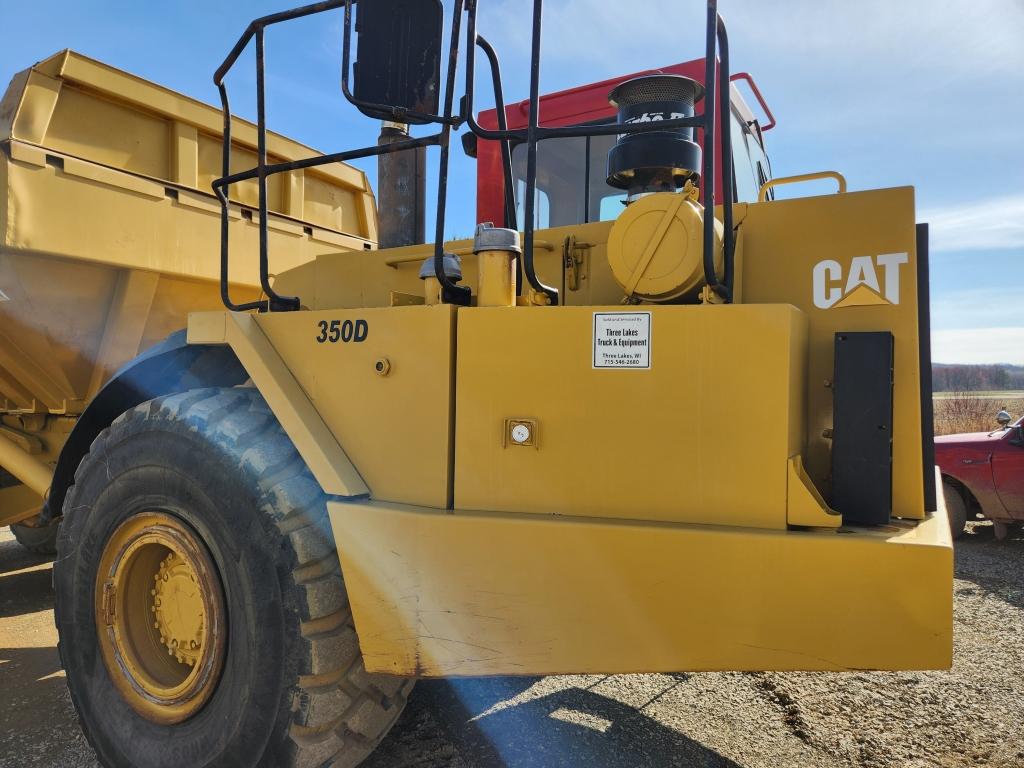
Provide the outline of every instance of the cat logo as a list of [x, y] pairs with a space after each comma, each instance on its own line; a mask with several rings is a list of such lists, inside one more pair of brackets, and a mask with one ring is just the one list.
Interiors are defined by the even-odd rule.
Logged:
[[844, 282], [844, 270], [841, 263], [831, 259], [818, 262], [813, 269], [813, 300], [816, 307], [823, 309], [857, 306], [879, 306], [898, 305], [900, 301], [900, 266], [908, 262], [908, 253], [885, 253], [875, 257], [861, 256], [852, 258]]

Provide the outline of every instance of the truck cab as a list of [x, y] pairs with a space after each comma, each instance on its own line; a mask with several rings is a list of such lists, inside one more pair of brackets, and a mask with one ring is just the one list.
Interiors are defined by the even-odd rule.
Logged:
[[[542, 142], [538, 148], [538, 185], [535, 225], [538, 229], [615, 220], [624, 209], [625, 191], [608, 185], [606, 160], [618, 137], [610, 136], [556, 138]], [[730, 126], [734, 169], [734, 201], [756, 203], [760, 188], [773, 177], [763, 135], [777, 124], [751, 75], [743, 72], [731, 76]], [[659, 69], [647, 70], [545, 95], [540, 98], [542, 122], [548, 126], [561, 126], [582, 123], [615, 123], [616, 113], [607, 96], [618, 84], [650, 74], [676, 74], [702, 81], [706, 61], [701, 58]], [[499, 142], [482, 140], [477, 144], [477, 221], [503, 222], [503, 173]], [[526, 143], [517, 143], [511, 148], [512, 170], [515, 181], [516, 222], [506, 224], [522, 230], [526, 169]], [[525, 128], [529, 114], [528, 99], [506, 106], [506, 119], [509, 129]], [[480, 114], [479, 123], [488, 130], [498, 128], [497, 109], [491, 109]], [[745, 82], [766, 119], [763, 124], [744, 97], [740, 84]], [[716, 163], [720, 168], [722, 147], [720, 130], [715, 140]], [[716, 190], [715, 203], [722, 203], [722, 189]], [[773, 198], [772, 190], [767, 190], [768, 200]]]
[[999, 428], [991, 432], [966, 433], [941, 436], [935, 439], [936, 462], [942, 473], [943, 488], [950, 514], [950, 523], [953, 536], [957, 539], [964, 534], [967, 520], [973, 520], [979, 514], [993, 522], [996, 538], [1004, 540], [1013, 526], [1024, 525], [1024, 417], [1011, 424], [1009, 414], [1002, 410]]

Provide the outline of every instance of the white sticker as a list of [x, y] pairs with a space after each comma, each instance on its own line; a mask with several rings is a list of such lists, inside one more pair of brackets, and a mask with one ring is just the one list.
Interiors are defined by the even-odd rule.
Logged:
[[647, 369], [651, 368], [651, 312], [594, 312], [593, 346], [593, 368], [614, 368]]

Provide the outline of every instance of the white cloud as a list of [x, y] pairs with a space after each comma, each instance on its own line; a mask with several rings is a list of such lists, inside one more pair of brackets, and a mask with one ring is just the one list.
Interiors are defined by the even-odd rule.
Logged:
[[1015, 195], [927, 209], [920, 213], [918, 220], [929, 223], [930, 246], [932, 251], [991, 250], [1013, 248], [1024, 248], [1024, 195]]
[[932, 361], [943, 363], [984, 364], [1004, 363], [1020, 365], [1024, 364], [1024, 327], [1007, 327], [1003, 328], [983, 328], [933, 331], [932, 336]]

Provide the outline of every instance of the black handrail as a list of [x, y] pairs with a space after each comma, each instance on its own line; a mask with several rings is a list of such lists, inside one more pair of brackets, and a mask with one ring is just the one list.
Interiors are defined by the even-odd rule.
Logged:
[[735, 240], [735, 234], [733, 218], [733, 206], [735, 199], [734, 157], [732, 151], [731, 78], [730, 74], [728, 38], [724, 20], [717, 12], [716, 32], [720, 61], [719, 82], [720, 92], [719, 96], [722, 125], [721, 131], [723, 195], [723, 274], [724, 292], [712, 287], [727, 301], [732, 301]]
[[[392, 110], [395, 117], [415, 118], [443, 125], [440, 133], [393, 143], [268, 165], [266, 150], [265, 77], [264, 32], [267, 26], [344, 7], [345, 16], [342, 75], [342, 89], [348, 99], [357, 107], [377, 108], [381, 106], [355, 99], [348, 90], [348, 72], [350, 68], [352, 4], [358, 0], [329, 0], [262, 17], [251, 22], [214, 75], [214, 82], [220, 94], [224, 119], [221, 177], [211, 185], [221, 205], [221, 300], [230, 311], [266, 310], [271, 311], [300, 309], [300, 298], [282, 296], [274, 291], [269, 280], [267, 177], [279, 173], [429, 146], [440, 146], [442, 151], [442, 171], [439, 182], [437, 246], [435, 250], [435, 269], [445, 300], [469, 303], [469, 289], [455, 285], [443, 271], [443, 227], [447, 182], [448, 149], [451, 128], [462, 123], [462, 116], [452, 114], [458, 55], [458, 33], [462, 12], [462, 0], [458, 1], [453, 23], [455, 32], [451, 46], [444, 116], [428, 115], [412, 111]], [[229, 288], [229, 235], [230, 185], [256, 178], [259, 186], [259, 281], [266, 300], [236, 304], [231, 300]], [[233, 174], [230, 172], [232, 143], [231, 129], [232, 119], [228, 94], [224, 79], [254, 37], [256, 41], [257, 90], [257, 167]]]
[[[533, 250], [534, 245], [538, 142], [551, 138], [605, 136], [689, 128], [702, 128], [703, 167], [701, 185], [704, 202], [711, 214], [704, 217], [703, 258], [706, 284], [726, 301], [731, 300], [734, 265], [735, 234], [733, 229], [734, 171], [731, 151], [728, 36], [715, 0], [708, 0], [705, 73], [706, 94], [703, 115], [648, 123], [612, 123], [546, 127], [540, 125], [539, 82], [543, 0], [533, 0], [529, 123], [526, 129], [508, 130], [498, 57], [490, 43], [476, 33], [479, 0], [456, 0], [453, 14], [443, 115], [435, 115], [357, 100], [350, 90], [352, 6], [358, 0], [328, 0], [253, 20], [214, 75], [224, 114], [222, 176], [212, 184], [221, 205], [221, 296], [226, 307], [234, 311], [299, 309], [299, 298], [278, 295], [269, 283], [267, 178], [273, 174], [427, 146], [441, 147], [434, 252], [434, 273], [442, 287], [442, 300], [466, 305], [470, 299], [470, 290], [451, 281], [443, 270], [443, 247], [451, 130], [465, 121], [477, 137], [501, 142], [506, 227], [515, 223], [515, 199], [511, 162], [511, 141], [527, 143], [527, 169], [522, 272], [535, 291], [545, 294], [550, 304], [558, 304], [559, 290], [542, 283], [536, 273]], [[399, 122], [416, 121], [441, 125], [439, 134], [283, 163], [267, 164], [265, 105], [265, 29], [270, 25], [340, 8], [344, 9], [342, 92], [356, 108], [389, 113]], [[231, 301], [228, 286], [230, 185], [255, 178], [259, 184], [260, 284], [267, 300], [236, 304]], [[258, 162], [254, 169], [230, 173], [232, 116], [224, 79], [252, 39], [256, 38]], [[476, 122], [473, 110], [476, 47], [482, 49], [490, 62], [498, 119], [498, 130], [485, 129]], [[724, 272], [720, 281], [714, 262], [714, 199], [717, 180], [722, 181]], [[467, 12], [466, 92], [460, 102], [460, 114], [453, 114], [462, 12]], [[715, 172], [716, 99], [723, 113], [721, 174]]]
[[[346, 0], [327, 0], [321, 2], [261, 17], [251, 22], [216, 72], [213, 79], [220, 96], [224, 118], [222, 160], [222, 177], [214, 181], [212, 187], [221, 204], [221, 296], [223, 304], [231, 311], [298, 309], [299, 298], [279, 296], [269, 283], [269, 258], [267, 250], [267, 221], [266, 178], [269, 174], [266, 165], [266, 142], [264, 76], [265, 65], [263, 32], [268, 26], [342, 7]], [[231, 137], [232, 116], [224, 78], [255, 36], [257, 40], [258, 167], [244, 178], [259, 178], [260, 253], [259, 258], [259, 276], [261, 288], [268, 300], [236, 304], [230, 299], [229, 280], [229, 186], [242, 178], [231, 180], [230, 171], [232, 142]]]
[[[499, 130], [507, 130], [507, 119], [499, 61], [495, 49], [482, 35], [475, 35], [476, 43], [484, 52], [488, 59], [491, 70], [497, 120]], [[511, 158], [511, 142], [507, 139], [500, 141], [503, 171], [505, 214], [504, 227], [514, 228], [516, 223], [516, 207], [514, 181]]]
[[441, 301], [469, 305], [471, 297], [471, 289], [467, 286], [459, 286], [449, 279], [444, 269], [444, 233], [446, 208], [448, 167], [450, 144], [451, 121], [454, 99], [455, 82], [457, 71], [461, 20], [463, 9], [463, 0], [456, 0], [450, 40], [449, 63], [445, 94], [445, 115], [448, 119], [442, 124], [438, 181], [438, 189], [434, 252], [434, 275], [441, 285]]
[[557, 289], [543, 283], [537, 275], [534, 262], [534, 216], [536, 204], [537, 164], [539, 113], [539, 94], [540, 60], [543, 0], [534, 0], [530, 76], [529, 125], [527, 133], [527, 175], [525, 188], [524, 213], [524, 231], [523, 258], [524, 272], [527, 280], [535, 291], [545, 294], [552, 305], [557, 305], [559, 301], [559, 293]]
[[[704, 217], [703, 232], [705, 281], [713, 291], [727, 301], [731, 300], [734, 243], [733, 220], [734, 187], [731, 142], [726, 113], [722, 137], [723, 164], [721, 178], [723, 184], [724, 266], [724, 282], [719, 279], [714, 263], [714, 191], [716, 187], [715, 158], [716, 94], [719, 90], [724, 109], [730, 109], [728, 43], [725, 25], [717, 11], [717, 0], [707, 0], [707, 19], [705, 83], [706, 91], [703, 114], [687, 118], [639, 123], [580, 124], [567, 126], [547, 127], [539, 125], [539, 82], [542, 0], [534, 0], [531, 58], [531, 76], [529, 121], [526, 129], [484, 129], [475, 119], [473, 109], [473, 93], [475, 58], [473, 47], [467, 44], [467, 69], [466, 119], [469, 129], [481, 139], [525, 142], [527, 146], [527, 168], [524, 231], [523, 265], [527, 280], [536, 291], [546, 294], [552, 304], [558, 304], [558, 291], [540, 282], [534, 266], [533, 249], [535, 223], [533, 219], [536, 190], [536, 152], [539, 141], [554, 138], [617, 135], [695, 127], [702, 129], [703, 167], [701, 185], [705, 203], [711, 214]], [[482, 0], [476, 0], [468, 6], [470, 17], [469, 34], [475, 33], [477, 8]]]

